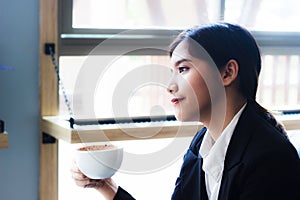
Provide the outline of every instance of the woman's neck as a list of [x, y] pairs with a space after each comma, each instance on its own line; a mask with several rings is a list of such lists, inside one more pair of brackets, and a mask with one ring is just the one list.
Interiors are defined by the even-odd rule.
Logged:
[[215, 117], [210, 120], [208, 120], [205, 122], [203, 122], [206, 127], [208, 127], [210, 133], [212, 137], [215, 141], [219, 138], [223, 131], [228, 125], [232, 120], [234, 117], [245, 104], [247, 102], [245, 98], [240, 95], [234, 95], [233, 98], [227, 98], [225, 110], [225, 114], [223, 116], [221, 112], [218, 116], [221, 116], [217, 118], [215, 118]]

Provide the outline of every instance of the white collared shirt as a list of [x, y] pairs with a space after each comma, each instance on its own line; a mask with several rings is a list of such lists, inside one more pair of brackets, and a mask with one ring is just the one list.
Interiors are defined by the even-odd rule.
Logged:
[[210, 200], [217, 200], [220, 187], [224, 164], [225, 157], [228, 146], [234, 130], [239, 119], [246, 105], [246, 103], [234, 117], [231, 121], [226, 127], [223, 131], [219, 138], [215, 142], [209, 133], [209, 129], [204, 137], [200, 148], [199, 153], [203, 159], [203, 163], [202, 168], [205, 173], [205, 181], [207, 193]]

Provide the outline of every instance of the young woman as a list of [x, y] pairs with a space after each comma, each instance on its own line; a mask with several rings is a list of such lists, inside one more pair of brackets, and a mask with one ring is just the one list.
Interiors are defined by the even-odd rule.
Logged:
[[[261, 69], [261, 59], [258, 47], [251, 34], [241, 26], [224, 23], [220, 23], [197, 27], [182, 32], [171, 45], [169, 54], [171, 59], [172, 75], [168, 90], [173, 96], [172, 102], [174, 106], [176, 118], [181, 121], [201, 121], [205, 127], [196, 134], [187, 152], [184, 157], [184, 161], [172, 196], [173, 200], [181, 199], [194, 200], [205, 199], [218, 200], [280, 200], [284, 199], [293, 200], [300, 199], [299, 183], [300, 179], [300, 162], [296, 150], [289, 141], [283, 128], [272, 115], [259, 105], [255, 100], [259, 74]], [[73, 175], [75, 182], [81, 187], [92, 187], [98, 190], [108, 199], [134, 199], [131, 195], [114, 183], [112, 179], [96, 180], [90, 180], [75, 168]]]

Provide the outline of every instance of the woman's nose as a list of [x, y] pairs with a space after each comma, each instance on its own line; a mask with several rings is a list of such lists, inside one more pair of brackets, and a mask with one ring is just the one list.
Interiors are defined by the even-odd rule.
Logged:
[[167, 88], [167, 91], [172, 94], [174, 94], [178, 89], [177, 83], [176, 85], [174, 82], [173, 82], [169, 83], [169, 84]]

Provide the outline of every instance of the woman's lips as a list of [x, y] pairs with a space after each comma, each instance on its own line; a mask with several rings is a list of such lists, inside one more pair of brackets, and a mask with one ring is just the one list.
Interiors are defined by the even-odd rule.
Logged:
[[183, 100], [183, 98], [174, 98], [171, 100], [172, 104], [177, 105], [175, 104], [181, 103], [179, 102]]

